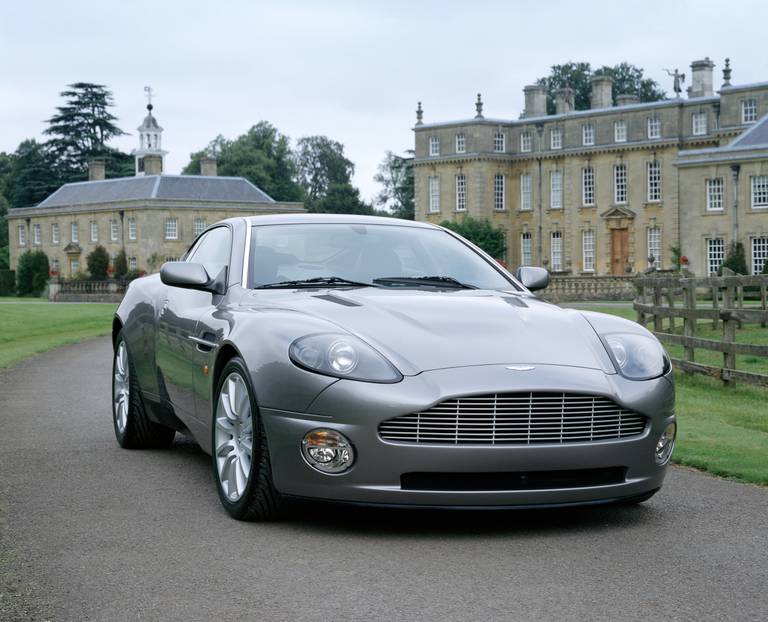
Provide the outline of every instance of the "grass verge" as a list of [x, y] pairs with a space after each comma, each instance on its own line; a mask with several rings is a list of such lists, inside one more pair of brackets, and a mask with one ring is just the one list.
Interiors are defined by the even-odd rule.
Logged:
[[80, 304], [63, 304], [43, 302], [31, 302], [27, 301], [10, 304], [0, 304], [0, 369], [36, 354], [64, 345], [78, 342], [91, 337], [109, 334], [111, 330], [111, 323], [117, 304], [84, 303]]
[[[718, 380], [700, 375], [676, 372], [676, 410], [678, 421], [678, 436], [673, 462], [701, 469], [720, 476], [764, 485], [768, 484], [768, 389], [737, 383], [726, 387]], [[617, 315], [632, 320], [636, 320], [636, 312], [628, 307], [573, 304], [580, 308]], [[739, 332], [738, 341], [754, 343], [768, 343], [768, 329], [751, 326], [747, 329]], [[722, 364], [722, 354], [700, 350], [695, 354], [698, 362], [707, 362], [707, 355], [715, 357], [710, 364]], [[711, 322], [700, 324], [698, 332], [702, 337], [717, 338], [720, 331], [711, 331]], [[743, 369], [765, 372], [764, 361], [758, 360], [742, 366]], [[681, 346], [666, 346], [672, 356], [682, 356]]]

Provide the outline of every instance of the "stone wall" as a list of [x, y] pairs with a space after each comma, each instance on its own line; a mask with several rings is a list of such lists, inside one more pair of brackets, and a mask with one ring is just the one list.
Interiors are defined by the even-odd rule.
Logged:
[[620, 277], [609, 276], [579, 277], [556, 277], [551, 278], [549, 286], [537, 293], [543, 298], [551, 302], [588, 301], [606, 300], [613, 301], [632, 301], [635, 297], [636, 291], [634, 283], [634, 276]]

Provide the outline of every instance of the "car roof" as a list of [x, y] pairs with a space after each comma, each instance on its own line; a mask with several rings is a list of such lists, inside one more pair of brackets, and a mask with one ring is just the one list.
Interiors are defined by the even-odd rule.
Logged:
[[403, 226], [434, 229], [438, 227], [429, 223], [418, 222], [390, 217], [343, 214], [329, 214], [306, 213], [302, 214], [278, 214], [251, 216], [245, 217], [247, 222], [252, 225], [300, 224], [361, 224]]

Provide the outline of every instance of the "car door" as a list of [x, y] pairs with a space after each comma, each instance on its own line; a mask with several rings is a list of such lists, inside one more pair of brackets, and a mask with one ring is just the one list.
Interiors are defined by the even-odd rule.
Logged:
[[[200, 317], [206, 314], [210, 315], [224, 296], [203, 291], [169, 286], [165, 290], [165, 297], [159, 313], [156, 335], [156, 352], [158, 368], [166, 393], [177, 416], [189, 426], [194, 424], [195, 409], [194, 385], [201, 348], [212, 350], [200, 343], [206, 341], [206, 336], [197, 335], [197, 324]], [[230, 229], [225, 225], [206, 231], [197, 241], [186, 257], [186, 261], [203, 265], [211, 278], [228, 269], [232, 238]]]

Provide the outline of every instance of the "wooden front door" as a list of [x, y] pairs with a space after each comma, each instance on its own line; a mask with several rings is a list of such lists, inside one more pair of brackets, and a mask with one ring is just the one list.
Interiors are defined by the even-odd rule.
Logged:
[[625, 268], [628, 262], [629, 250], [629, 236], [627, 227], [620, 229], [611, 229], [611, 274], [617, 276], [625, 275]]

